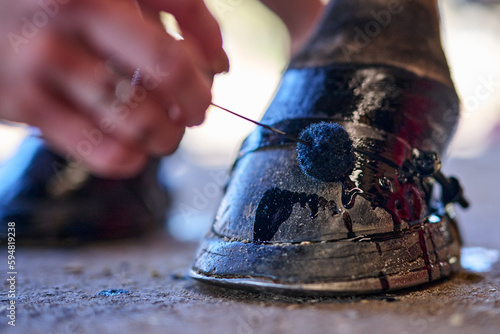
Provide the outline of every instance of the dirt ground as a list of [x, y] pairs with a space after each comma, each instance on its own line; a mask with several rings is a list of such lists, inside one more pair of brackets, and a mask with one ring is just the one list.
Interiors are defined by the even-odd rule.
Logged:
[[[482, 273], [464, 271], [448, 280], [403, 292], [360, 297], [326, 298], [303, 298], [242, 292], [207, 286], [185, 277], [196, 248], [196, 243], [181, 243], [163, 234], [151, 238], [107, 243], [97, 243], [76, 247], [19, 247], [17, 251], [18, 258], [16, 327], [8, 325], [7, 311], [8, 301], [7, 292], [9, 285], [4, 278], [0, 292], [0, 333], [66, 333], [187, 333], [247, 334], [256, 333], [420, 333], [500, 333], [500, 263], [496, 262], [489, 271]], [[500, 226], [495, 219], [499, 211], [495, 192], [500, 182], [495, 168], [500, 162], [500, 146], [497, 145], [476, 159], [451, 161], [445, 165], [445, 173], [459, 175], [473, 204], [470, 211], [461, 213], [460, 225], [467, 246], [478, 246], [500, 250], [498, 242]], [[123, 289], [129, 292], [112, 296], [96, 295], [102, 290]], [[4, 277], [6, 265], [2, 264], [0, 277]]]

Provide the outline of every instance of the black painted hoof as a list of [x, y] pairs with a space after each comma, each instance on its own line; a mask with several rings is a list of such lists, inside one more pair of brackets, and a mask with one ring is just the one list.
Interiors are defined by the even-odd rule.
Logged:
[[90, 176], [78, 167], [72, 167], [63, 159], [50, 151], [41, 139], [29, 136], [22, 144], [15, 156], [0, 166], [0, 239], [5, 238], [7, 233], [7, 222], [16, 223], [16, 239], [20, 242], [73, 240], [78, 241], [134, 237], [159, 229], [164, 223], [165, 212], [168, 202], [168, 195], [158, 186], [157, 177], [158, 161], [151, 161], [146, 169], [141, 175], [129, 180], [109, 180]]
[[[345, 128], [352, 142], [354, 167], [346, 170], [348, 174], [336, 173], [336, 178], [329, 178], [326, 171], [322, 171], [320, 177], [311, 177], [300, 168], [294, 143], [264, 129], [257, 128], [243, 144], [224, 197], [212, 228], [200, 246], [192, 267], [191, 276], [205, 282], [231, 287], [311, 294], [361, 294], [406, 288], [448, 276], [459, 268], [460, 240], [451, 212], [451, 202], [463, 200], [458, 186], [453, 190], [441, 173], [438, 159], [454, 129], [458, 115], [458, 99], [453, 89], [432, 80], [421, 78], [409, 72], [389, 66], [332, 65], [319, 68], [290, 69], [284, 75], [281, 86], [263, 121], [294, 136], [313, 123], [326, 122], [340, 124]], [[442, 185], [442, 200], [433, 200], [430, 196], [438, 182]], [[313, 164], [322, 160], [315, 157]]]

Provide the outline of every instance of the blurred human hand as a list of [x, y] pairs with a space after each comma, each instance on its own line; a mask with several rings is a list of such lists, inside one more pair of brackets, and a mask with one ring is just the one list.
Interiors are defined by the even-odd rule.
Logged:
[[[214, 74], [228, 70], [228, 59], [222, 48], [222, 41], [219, 26], [201, 0], [140, 0], [141, 16], [134, 0], [18, 0], [3, 2], [0, 6], [0, 31], [4, 37], [0, 43], [0, 117], [10, 121], [26, 123], [39, 128], [43, 136], [58, 153], [75, 163], [81, 163], [90, 171], [100, 176], [120, 178], [131, 176], [139, 172], [149, 156], [170, 154], [177, 148], [186, 126], [200, 125], [211, 100], [211, 86]], [[167, 34], [159, 19], [159, 11], [167, 11], [175, 16], [185, 37], [185, 41], [177, 41]], [[141, 80], [138, 85], [132, 85], [131, 78], [139, 67]]]

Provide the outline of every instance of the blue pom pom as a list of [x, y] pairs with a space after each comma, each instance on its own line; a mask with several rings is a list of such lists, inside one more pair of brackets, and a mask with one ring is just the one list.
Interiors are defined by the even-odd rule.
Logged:
[[303, 130], [299, 138], [309, 143], [310, 145], [298, 143], [296, 148], [298, 163], [305, 174], [316, 179], [328, 182], [333, 182], [341, 180], [351, 173], [354, 167], [355, 157], [351, 140], [348, 133], [341, 125], [335, 123], [319, 122], [311, 125]]

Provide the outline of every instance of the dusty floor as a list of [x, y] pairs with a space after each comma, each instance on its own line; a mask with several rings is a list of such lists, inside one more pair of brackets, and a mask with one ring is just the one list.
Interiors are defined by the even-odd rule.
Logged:
[[[417, 290], [365, 297], [312, 299], [246, 293], [205, 286], [185, 277], [186, 269], [196, 245], [178, 243], [165, 237], [155, 239], [116, 243], [112, 245], [96, 244], [74, 249], [20, 249], [19, 254], [18, 282], [19, 292], [16, 327], [12, 328], [6, 324], [5, 310], [2, 310], [0, 331], [4, 333], [218, 333], [355, 333], [378, 332], [401, 333], [498, 333], [500, 329], [500, 267], [498, 263], [489, 273], [480, 275], [465, 272], [449, 280]], [[125, 289], [131, 293], [108, 297], [95, 295], [104, 289]]]
[[[362, 297], [328, 298], [302, 298], [248, 293], [209, 287], [188, 279], [185, 275], [196, 247], [195, 243], [181, 243], [166, 236], [157, 236], [151, 239], [115, 242], [111, 244], [98, 243], [72, 248], [47, 248], [19, 247], [18, 252], [18, 291], [16, 327], [7, 326], [7, 296], [8, 284], [4, 279], [0, 293], [0, 333], [77, 333], [210, 333], [227, 334], [276, 333], [441, 333], [500, 333], [500, 262], [495, 263], [490, 271], [483, 273], [463, 272], [449, 280], [429, 285], [423, 288], [403, 292]], [[500, 146], [495, 146], [476, 160], [451, 160], [445, 167], [445, 173], [459, 174], [474, 205], [470, 211], [461, 213], [461, 226], [466, 244], [500, 250], [498, 239], [500, 228], [496, 218], [500, 210], [496, 202], [499, 179], [496, 175], [496, 167], [500, 162]], [[107, 297], [95, 295], [105, 289], [125, 289], [130, 293]], [[7, 270], [2, 269], [2, 278]]]

